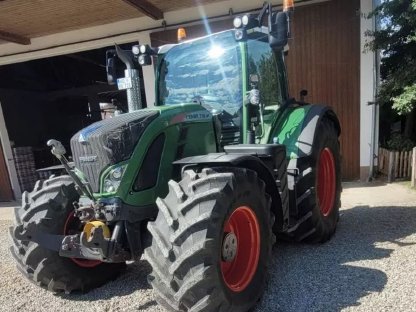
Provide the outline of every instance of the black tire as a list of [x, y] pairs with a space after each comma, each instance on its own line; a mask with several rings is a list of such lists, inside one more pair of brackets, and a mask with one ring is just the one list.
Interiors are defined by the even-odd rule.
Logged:
[[16, 238], [16, 233], [23, 231], [28, 223], [34, 222], [39, 230], [45, 233], [63, 235], [65, 224], [68, 217], [74, 210], [73, 203], [79, 199], [79, 195], [75, 189], [74, 184], [69, 176], [52, 177], [45, 181], [38, 181], [35, 186], [34, 191], [30, 193], [25, 192], [22, 197], [22, 207], [15, 208], [15, 226], [9, 228], [12, 241], [10, 251], [16, 262], [17, 267], [29, 280], [42, 287], [56, 293], [61, 292], [69, 293], [73, 291], [80, 291], [84, 292], [101, 285], [115, 278], [125, 266], [125, 264], [113, 264], [103, 263], [91, 268], [82, 267], [75, 263], [72, 259], [59, 256], [58, 252], [49, 250], [41, 247], [36, 243], [27, 241], [21, 241]]
[[[271, 251], [275, 238], [272, 229], [274, 218], [270, 211], [271, 199], [265, 191], [264, 182], [258, 178], [254, 171], [234, 168], [206, 168], [199, 173], [189, 170], [185, 171], [182, 182], [169, 181], [170, 192], [165, 199], [158, 199], [159, 214], [154, 222], [149, 222], [148, 229], [152, 236], [152, 243], [145, 251], [145, 257], [153, 268], [149, 280], [156, 294], [156, 300], [169, 311], [244, 312], [252, 308], [258, 301], [263, 293], [266, 281], [268, 264], [271, 257]], [[243, 205], [248, 207], [257, 217], [260, 235], [259, 260], [254, 274], [247, 287], [238, 292], [233, 291], [227, 285], [221, 271], [221, 251], [224, 232], [223, 227], [231, 214]]]
[[[311, 155], [307, 157], [302, 157], [297, 160], [297, 166], [300, 174], [296, 183], [296, 192], [298, 207], [298, 214], [297, 219], [299, 222], [297, 226], [291, 229], [288, 234], [291, 239], [298, 241], [302, 241], [314, 243], [324, 242], [330, 239], [335, 232], [339, 217], [341, 187], [340, 152], [340, 147], [338, 138], [338, 134], [333, 121], [326, 117], [323, 117], [318, 126], [313, 146]], [[334, 160], [335, 176], [335, 197], [329, 214], [324, 215], [321, 209], [317, 188], [318, 188], [318, 173], [319, 161], [321, 153], [324, 149], [329, 149], [332, 154]]]

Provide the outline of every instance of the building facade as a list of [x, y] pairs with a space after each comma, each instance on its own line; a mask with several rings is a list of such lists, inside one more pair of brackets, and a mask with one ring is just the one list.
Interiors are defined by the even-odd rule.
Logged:
[[[304, 89], [308, 90], [307, 102], [322, 103], [333, 107], [340, 119], [342, 129], [341, 142], [343, 179], [348, 180], [367, 180], [372, 154], [370, 146], [373, 136], [377, 137], [378, 125], [373, 123], [373, 114], [377, 114], [376, 107], [367, 104], [374, 101], [374, 93], [376, 65], [374, 54], [365, 50], [366, 32], [373, 29], [374, 21], [365, 17], [374, 7], [373, 0], [311, 0], [307, 1], [296, 1], [296, 6], [287, 64], [291, 96], [298, 98], [300, 90]], [[218, 1], [200, 1], [200, 5], [196, 6], [194, 1], [170, 1], [165, 1], [162, 8], [158, 8], [155, 1], [149, 1], [157, 10], [153, 12], [163, 14], [163, 18], [127, 13], [109, 19], [97, 21], [95, 25], [71, 24], [57, 32], [58, 27], [41, 31], [30, 39], [30, 44], [19, 44], [15, 42], [0, 42], [0, 65], [12, 64], [106, 47], [115, 43], [120, 44], [137, 41], [144, 44], [158, 45], [176, 41], [176, 28], [183, 26], [187, 29], [190, 38], [232, 27], [232, 18], [239, 13], [259, 10], [263, 1], [236, 0]], [[17, 198], [21, 195], [7, 129], [7, 116], [0, 110], [0, 195], [0, 199], [8, 199], [12, 193]], [[145, 84], [147, 103], [151, 105], [154, 101], [154, 72], [152, 67], [144, 67], [143, 72]], [[282, 1], [270, 1], [276, 6], [280, 6]], [[105, 12], [106, 0], [100, 5]], [[96, 17], [91, 15], [90, 20], [94, 21]], [[0, 105], [3, 99], [0, 91]], [[60, 0], [54, 4], [59, 6]], [[116, 8], [108, 8], [114, 12]], [[124, 7], [125, 13], [129, 9]]]

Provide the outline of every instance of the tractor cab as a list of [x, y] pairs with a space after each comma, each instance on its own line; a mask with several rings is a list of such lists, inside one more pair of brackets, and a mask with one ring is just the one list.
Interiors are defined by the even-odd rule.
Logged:
[[[234, 19], [234, 29], [213, 34], [197, 39], [185, 41], [186, 33], [183, 28], [178, 29], [178, 44], [170, 44], [155, 49], [146, 45], [132, 47], [133, 52], [142, 66], [152, 64], [152, 55], [156, 65], [156, 106], [199, 104], [213, 115], [218, 145], [220, 150], [227, 145], [246, 143], [268, 143], [271, 128], [278, 116], [279, 108], [283, 107], [288, 98], [288, 94], [283, 52], [288, 40], [288, 22], [290, 16], [288, 12], [268, 13], [271, 7], [266, 5], [257, 17], [249, 14]], [[262, 25], [267, 12], [269, 17], [268, 28]]]

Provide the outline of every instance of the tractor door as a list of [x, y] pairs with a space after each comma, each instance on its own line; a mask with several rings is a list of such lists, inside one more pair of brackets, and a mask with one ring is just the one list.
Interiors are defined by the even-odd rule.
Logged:
[[[267, 40], [267, 35], [264, 39], [252, 40], [247, 40], [247, 62], [246, 66], [247, 70], [247, 84], [246, 89], [249, 93], [252, 88], [256, 88], [259, 90], [260, 98], [259, 117], [258, 126], [256, 130], [256, 143], [268, 143], [271, 126], [277, 117], [280, 108], [288, 98], [286, 73], [282, 51], [274, 51], [270, 46]], [[258, 81], [253, 83], [253, 76]]]

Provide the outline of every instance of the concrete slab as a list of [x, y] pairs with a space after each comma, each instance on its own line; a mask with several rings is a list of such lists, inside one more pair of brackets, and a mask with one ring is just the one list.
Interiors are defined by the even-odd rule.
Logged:
[[12, 201], [14, 202], [0, 202], [0, 220], [12, 220], [13, 218], [13, 210], [15, 207], [19, 207], [21, 204], [21, 203], [17, 201]]

